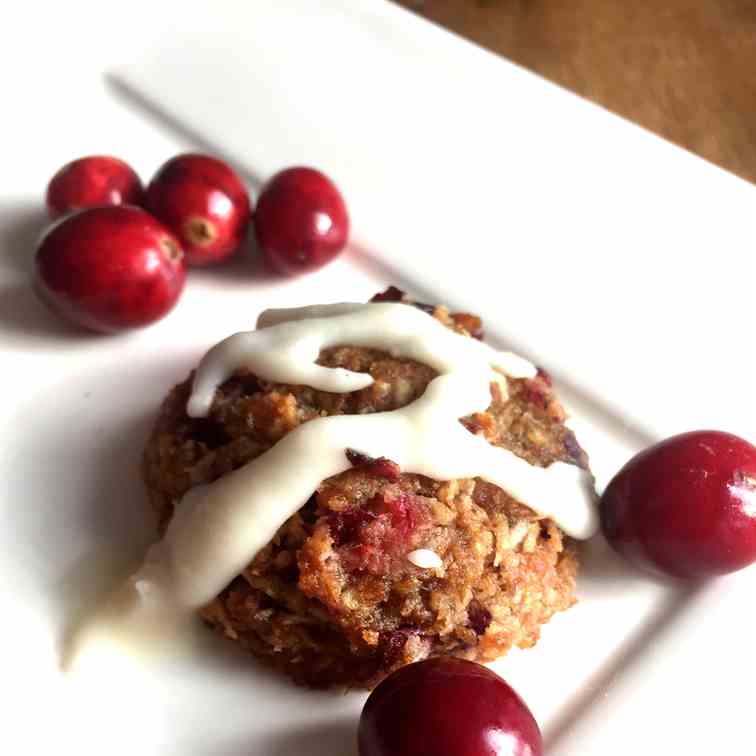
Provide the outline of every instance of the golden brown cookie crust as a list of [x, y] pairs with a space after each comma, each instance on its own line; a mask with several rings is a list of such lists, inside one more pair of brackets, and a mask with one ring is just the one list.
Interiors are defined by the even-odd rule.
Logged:
[[[390, 460], [372, 460], [351, 453], [352, 468], [323, 482], [299, 511], [281, 526], [274, 538], [224, 591], [200, 613], [209, 625], [304, 685], [371, 687], [396, 667], [430, 655], [449, 654], [479, 661], [491, 661], [514, 646], [529, 647], [537, 641], [542, 623], [573, 604], [577, 566], [576, 544], [554, 524], [480, 478], [440, 482], [418, 475], [402, 473]], [[144, 477], [163, 532], [180, 497], [193, 486], [209, 482], [259, 456], [299, 424], [327, 415], [380, 412], [400, 408], [421, 395], [435, 374], [432, 368], [374, 350], [344, 346], [323, 350], [318, 363], [372, 374], [373, 385], [350, 394], [333, 394], [304, 387], [262, 381], [240, 371], [219, 389], [207, 419], [191, 419], [185, 414], [191, 379], [174, 388], [163, 404], [144, 454]], [[490, 408], [461, 421], [468, 429], [542, 467], [558, 460], [587, 467], [587, 458], [564, 423], [564, 411], [553, 393], [548, 376], [541, 372], [534, 379], [492, 379]], [[439, 307], [428, 308], [439, 321], [463, 334], [480, 336], [480, 319], [466, 314], [451, 314]], [[417, 548], [430, 549], [444, 560], [441, 569], [422, 569], [405, 557]]]

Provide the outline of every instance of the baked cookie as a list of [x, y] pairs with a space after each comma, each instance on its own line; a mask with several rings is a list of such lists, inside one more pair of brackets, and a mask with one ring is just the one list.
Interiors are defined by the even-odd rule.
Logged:
[[[431, 656], [451, 655], [486, 663], [506, 653], [512, 646], [529, 647], [537, 642], [542, 624], [574, 603], [578, 561], [576, 543], [554, 519], [481, 476], [440, 480], [403, 468], [389, 454], [375, 458], [345, 444], [343, 471], [321, 481], [293, 515], [286, 517], [274, 535], [200, 613], [211, 627], [304, 685], [371, 687], [396, 667]], [[204, 417], [190, 417], [186, 410], [192, 394], [192, 376], [172, 390], [162, 406], [144, 455], [144, 474], [151, 503], [159, 515], [161, 534], [166, 530], [183, 496], [196, 487], [216, 481], [265, 454], [295, 429], [325, 417], [385, 413], [404, 408], [422, 397], [439, 372], [427, 364], [383, 349], [345, 343], [320, 350], [317, 365], [370, 375], [372, 382], [359, 390], [337, 392], [263, 379], [243, 367], [218, 385]], [[465, 430], [539, 469], [559, 463], [587, 470], [589, 461], [565, 422], [565, 413], [543, 370], [528, 377], [512, 377], [494, 369], [490, 374], [490, 405], [459, 420]], [[481, 321], [475, 316], [412, 303], [393, 287], [374, 299], [424, 309], [427, 316], [465, 339], [482, 338]], [[285, 475], [301, 475], [294, 459]]]

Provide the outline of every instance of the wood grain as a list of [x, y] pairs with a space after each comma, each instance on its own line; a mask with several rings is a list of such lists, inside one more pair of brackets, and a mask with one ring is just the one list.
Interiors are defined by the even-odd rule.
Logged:
[[756, 0], [399, 0], [401, 4], [474, 41], [752, 181], [756, 181]]

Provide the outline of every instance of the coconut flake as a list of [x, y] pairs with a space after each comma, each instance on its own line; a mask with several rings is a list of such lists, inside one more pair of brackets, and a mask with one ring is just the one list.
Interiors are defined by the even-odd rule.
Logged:
[[443, 566], [443, 562], [440, 556], [432, 550], [426, 549], [417, 549], [407, 554], [407, 559], [417, 567], [425, 569], [436, 569]]

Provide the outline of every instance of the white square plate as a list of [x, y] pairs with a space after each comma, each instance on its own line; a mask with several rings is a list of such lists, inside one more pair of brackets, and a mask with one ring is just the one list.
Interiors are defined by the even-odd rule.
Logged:
[[[138, 469], [142, 445], [160, 400], [214, 341], [252, 325], [261, 308], [364, 298], [391, 282], [421, 297], [482, 314], [491, 342], [518, 350], [553, 371], [602, 486], [632, 452], [665, 434], [708, 425], [754, 437], [753, 358], [754, 188], [391, 5], [369, 2], [278, 1], [157, 7], [138, 46], [138, 18], [115, 29], [99, 18], [93, 54], [80, 31], [81, 53], [47, 35], [71, 88], [49, 92], [47, 106], [24, 99], [30, 119], [14, 123], [3, 147], [9, 165], [34, 122], [52, 107], [60, 120], [2, 196], [0, 292], [5, 402], [0, 411], [2, 635], [10, 753], [116, 753], [168, 755], [350, 756], [362, 695], [301, 691], [211, 639], [203, 656], [144, 670], [115, 660], [93, 686], [71, 686], [58, 672], [59, 643], [66, 630], [144, 549], [151, 536]], [[85, 152], [116, 152], [147, 172], [171, 154], [191, 147], [229, 155], [257, 189], [260, 180], [286, 164], [311, 163], [331, 174], [343, 188], [353, 216], [354, 242], [344, 257], [313, 276], [285, 282], [262, 277], [255, 263], [243, 258], [219, 272], [193, 272], [178, 309], [161, 324], [132, 336], [107, 338], [83, 336], [55, 322], [28, 292], [26, 269], [41, 187], [58, 164]], [[587, 545], [577, 607], [553, 619], [535, 650], [513, 653], [494, 665], [527, 700], [544, 730], [548, 755], [747, 752], [754, 742], [749, 720], [754, 674], [753, 570], [699, 589], [659, 584], [628, 569], [599, 538]], [[58, 20], [79, 29], [89, 10], [75, 5]], [[27, 70], [23, 96], [41, 86], [43, 75]], [[183, 25], [174, 29], [171, 14], [181, 10]], [[114, 71], [106, 90], [99, 77]]]

